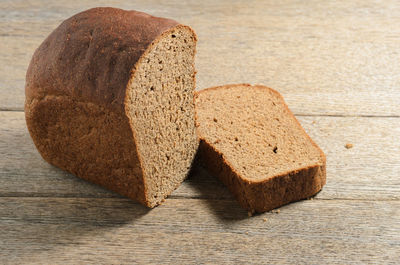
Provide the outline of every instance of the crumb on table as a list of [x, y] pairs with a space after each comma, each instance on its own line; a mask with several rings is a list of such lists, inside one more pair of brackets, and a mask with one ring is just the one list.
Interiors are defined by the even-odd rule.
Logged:
[[348, 149], [352, 148], [353, 146], [354, 145], [350, 143], [346, 143], [345, 148]]

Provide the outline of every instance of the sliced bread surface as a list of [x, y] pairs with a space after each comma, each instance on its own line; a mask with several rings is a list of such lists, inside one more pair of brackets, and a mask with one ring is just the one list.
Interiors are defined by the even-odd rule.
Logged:
[[188, 173], [198, 146], [194, 120], [194, 96], [195, 76], [194, 61], [196, 36], [191, 28], [169, 19], [155, 17], [141, 12], [110, 8], [93, 8], [80, 13], [68, 19], [52, 32], [34, 53], [26, 77], [26, 91], [25, 112], [27, 125], [31, 136], [42, 157], [50, 163], [83, 178], [136, 200], [149, 207], [157, 205], [183, 181]]
[[280, 94], [271, 88], [259, 85], [238, 84], [210, 88], [197, 92], [195, 97], [196, 115], [196, 124], [200, 138], [199, 156], [208, 170], [219, 178], [231, 191], [243, 207], [252, 212], [262, 212], [270, 210], [291, 202], [309, 197], [317, 193], [326, 182], [326, 158], [322, 151], [307, 134], [289, 109]]

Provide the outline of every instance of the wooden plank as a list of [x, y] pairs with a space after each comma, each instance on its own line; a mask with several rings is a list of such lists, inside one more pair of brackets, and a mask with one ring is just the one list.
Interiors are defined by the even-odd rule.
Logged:
[[98, 199], [54, 198], [0, 198], [0, 250], [2, 263], [67, 264], [85, 263], [108, 264], [128, 264], [132, 263], [149, 264], [164, 264], [168, 263], [201, 264], [233, 263], [238, 264], [319, 264], [323, 263], [336, 264], [360, 263], [365, 264], [394, 264], [400, 259], [400, 202], [374, 202], [329, 200], [325, 201], [306, 201], [300, 204], [293, 204], [282, 208], [279, 214], [267, 213], [249, 218], [232, 200], [217, 200], [179, 199], [169, 200], [163, 205], [152, 210], [147, 210], [143, 207], [128, 200], [117, 198]]
[[[250, 3], [246, 1], [202, 1], [200, 4], [193, 0], [183, 4], [179, 1], [164, 3], [158, 1], [132, 2], [115, 1], [107, 4], [128, 9], [136, 8], [159, 16], [171, 17], [190, 25], [195, 29], [199, 37], [197, 64], [198, 89], [221, 84], [243, 82], [264, 84], [280, 90], [295, 113], [299, 114], [328, 115], [357, 115], [400, 116], [400, 61], [392, 59], [398, 57], [397, 49], [400, 35], [400, 10], [396, 1], [390, 1], [380, 4], [373, 1], [333, 1], [329, 3], [288, 1], [284, 3], [280, 1], [257, 1]], [[62, 20], [81, 10], [106, 3], [91, 0], [86, 2], [78, 1], [35, 1], [8, 1], [0, 3], [1, 10], [0, 29], [0, 59], [3, 63], [0, 73], [0, 109], [21, 110], [23, 105], [25, 72], [34, 49]]]
[[[317, 198], [324, 199], [335, 199], [400, 200], [400, 184], [399, 180], [400, 162], [400, 118], [318, 117], [298, 117], [304, 127], [326, 153], [328, 161], [327, 166], [327, 184]], [[23, 112], [0, 112], [0, 152], [2, 159], [0, 159], [0, 196], [39, 196], [72, 197], [120, 197], [113, 193], [79, 179], [48, 164], [40, 157], [31, 140], [27, 131]], [[224, 186], [200, 168], [197, 168], [191, 178], [173, 193], [173, 197], [197, 198], [230, 199], [231, 195]], [[355, 146], [351, 150], [344, 147], [346, 143], [351, 143]]]
[[[16, 0], [0, 2], [0, 133], [0, 264], [72, 264], [83, 263], [106, 264], [163, 264], [167, 263], [202, 264], [234, 263], [273, 264], [397, 264], [400, 259], [400, 98], [400, 63], [397, 59], [400, 30], [400, 6], [396, 0], [380, 1], [295, 1], [233, 1], [224, 0], [150, 1], [92, 0], [85, 1]], [[199, 36], [197, 61], [197, 89], [228, 83], [261, 83], [280, 90], [304, 127], [327, 154], [328, 183], [315, 198], [281, 207], [279, 214], [271, 212], [249, 218], [222, 184], [200, 167], [196, 167], [192, 175], [163, 205], [151, 210], [55, 168], [41, 159], [26, 130], [23, 109], [25, 72], [34, 50], [51, 31], [64, 19], [87, 8], [106, 5], [140, 10], [159, 16], [174, 18], [193, 27]], [[355, 146], [349, 150], [343, 146], [350, 142]]]

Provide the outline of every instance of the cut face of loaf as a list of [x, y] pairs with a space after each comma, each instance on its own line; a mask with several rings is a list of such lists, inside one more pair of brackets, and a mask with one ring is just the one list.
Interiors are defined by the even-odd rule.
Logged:
[[193, 32], [184, 26], [166, 33], [151, 50], [141, 58], [141, 64], [133, 76], [128, 88], [126, 102], [126, 110], [131, 122], [136, 141], [137, 148], [141, 158], [141, 163], [147, 186], [147, 192], [156, 203], [177, 188], [187, 175], [198, 146], [198, 142], [194, 125], [194, 69], [193, 65], [195, 48]]
[[172, 20], [154, 17], [140, 12], [109, 8], [94, 8], [78, 14], [63, 22], [41, 45], [35, 52], [27, 73], [25, 110], [27, 125], [31, 136], [42, 157], [50, 163], [83, 178], [136, 200], [149, 207], [155, 207], [184, 180], [188, 173], [198, 147], [194, 121], [194, 98], [195, 76], [194, 61], [196, 37], [192, 29]]
[[196, 110], [196, 124], [201, 141], [199, 154], [200, 158], [211, 173], [219, 177], [224, 184], [230, 189], [242, 206], [252, 212], [264, 212], [288, 203], [309, 197], [318, 192], [326, 182], [326, 175], [325, 171], [326, 161], [325, 155], [306, 133], [289, 109], [279, 93], [267, 87], [241, 84], [239, 85], [230, 85], [206, 89], [197, 93], [195, 100]]

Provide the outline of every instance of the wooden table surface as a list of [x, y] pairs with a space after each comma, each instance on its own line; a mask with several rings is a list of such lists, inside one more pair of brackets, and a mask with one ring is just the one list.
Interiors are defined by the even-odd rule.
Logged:
[[[78, 264], [82, 263], [105, 264], [223, 264], [227, 263], [242, 264], [350, 264], [400, 264], [400, 1], [316, 1], [279, 0], [269, 1], [197, 1], [124, 1], [120, 0], [94, 1], [5, 0], [0, 3], [0, 264]], [[192, 176], [159, 207], [149, 210], [130, 200], [79, 179], [44, 162], [35, 148], [27, 132], [23, 112], [25, 72], [34, 50], [61, 21], [78, 12], [94, 6], [111, 6], [144, 11], [158, 16], [169, 17], [192, 26], [198, 34], [197, 89], [228, 83], [248, 82], [267, 85], [280, 91], [301, 123], [327, 155], [327, 186], [312, 200], [306, 200], [281, 207], [279, 212], [270, 212], [250, 217], [241, 209], [225, 187], [201, 168], [196, 168]], [[352, 143], [354, 147], [346, 150], [345, 143]]]

